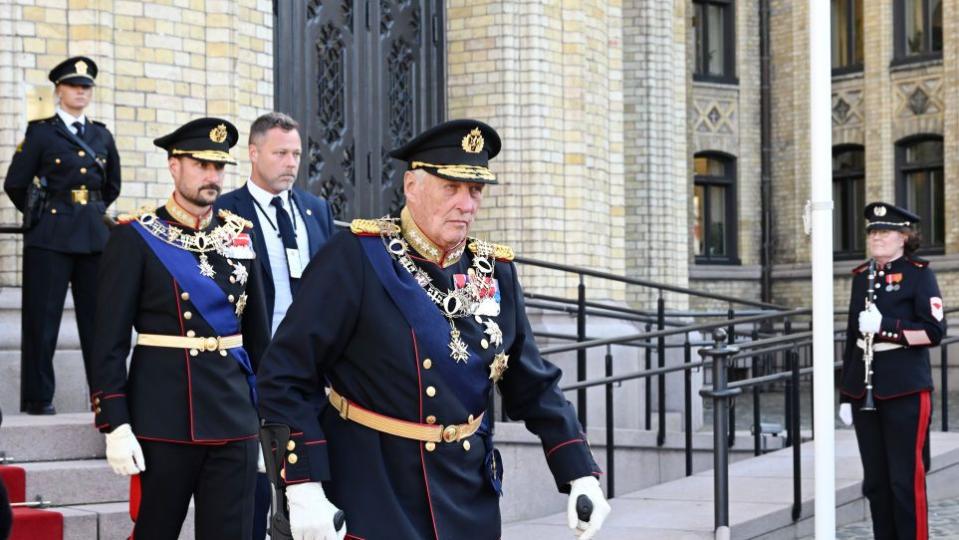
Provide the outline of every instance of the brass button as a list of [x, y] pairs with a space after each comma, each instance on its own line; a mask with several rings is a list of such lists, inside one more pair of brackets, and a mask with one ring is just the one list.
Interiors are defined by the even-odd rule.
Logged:
[[60, 158], [56, 158], [55, 160], [55, 164], [59, 165], [60, 163], [61, 165], [61, 160]]
[[102, 411], [100, 407], [96, 407], [95, 412], [96, 414], [100, 414]]
[[286, 479], [285, 468], [280, 470], [280, 477], [285, 480]]
[[286, 447], [288, 451], [292, 451], [295, 449], [296, 445], [295, 441], [291, 440], [289, 441], [288, 442], [287, 447]]
[[86, 174], [87, 173], [87, 169], [85, 167], [81, 167], [80, 169], [80, 173], [82, 174]]
[[464, 450], [468, 452], [470, 450], [471, 446], [469, 440], [464, 440], [463, 442], [463, 446]]
[[182, 300], [187, 301], [191, 298], [190, 297], [189, 293], [184, 291], [180, 295]]
[[85, 152], [86, 151], [81, 150], [79, 151], [78, 152], [78, 156], [83, 157], [86, 155]]
[[186, 334], [189, 337], [195, 337], [195, 335], [196, 335], [194, 330], [188, 330]]
[[187, 320], [190, 320], [192, 317], [192, 313], [189, 311], [185, 311], [183, 314], [183, 318]]
[[191, 349], [189, 353], [190, 355], [194, 357], [198, 356], [199, 351], [197, 350], [199, 349]]
[[436, 389], [432, 386], [428, 386], [426, 389], [426, 395], [430, 397], [434, 397], [436, 394]]
[[236, 279], [234, 275], [233, 277], [232, 274], [229, 278], [230, 283], [232, 284], [236, 283]]
[[427, 370], [431, 369], [432, 363], [431, 359], [427, 358], [423, 361], [423, 368]]
[[57, 210], [58, 209], [55, 208], [51, 209], [51, 214], [57, 214]]
[[488, 340], [484, 338], [484, 339], [481, 340], [481, 347], [484, 349], [488, 349], [489, 345], [489, 344]]
[[296, 464], [298, 460], [298, 456], [294, 453], [290, 453], [287, 458], [287, 461], [291, 464]]
[[231, 303], [235, 303], [235, 296], [231, 294], [231, 295], [228, 296], [228, 301]]
[[430, 441], [425, 444], [425, 449], [429, 452], [433, 452], [435, 449], [436, 445], [434, 442]]
[[435, 416], [433, 415], [429, 415], [428, 417], [427, 415], [426, 422], [428, 424], [435, 424], [437, 420]]
[[219, 351], [219, 352], [222, 357], [226, 357], [228, 355], [228, 351], [224, 349], [222, 350]]
[[468, 417], [467, 423], [471, 424], [473, 423], [475, 418], [474, 415], [470, 414]]
[[101, 399], [99, 397], [95, 397], [97, 398], [94, 398], [94, 403], [95, 405], [99, 405], [101, 403]]

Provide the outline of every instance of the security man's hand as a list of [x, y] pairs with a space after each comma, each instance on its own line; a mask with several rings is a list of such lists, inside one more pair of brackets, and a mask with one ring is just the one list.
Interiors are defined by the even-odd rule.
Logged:
[[129, 424], [122, 424], [106, 435], [106, 458], [114, 473], [126, 476], [134, 475], [146, 470], [145, 461], [142, 450]]
[[841, 403], [839, 407], [838, 416], [843, 425], [848, 426], [852, 425], [853, 421], [852, 411], [850, 403]]
[[[588, 540], [594, 537], [601, 528], [611, 509], [603, 493], [598, 480], [592, 476], [577, 478], [571, 482], [571, 488], [568, 501], [567, 512], [568, 525], [580, 540]], [[580, 520], [576, 509], [577, 501], [580, 495], [585, 495], [591, 503], [593, 508], [589, 520], [584, 522]]]
[[342, 540], [346, 537], [347, 528], [345, 523], [338, 532], [334, 526], [334, 517], [339, 510], [326, 498], [322, 485], [318, 482], [310, 482], [287, 486], [286, 493], [289, 506], [289, 516], [291, 531], [294, 540]]
[[882, 316], [875, 304], [871, 304], [869, 308], [860, 312], [859, 317], [859, 331], [864, 334], [875, 334], [879, 332], [882, 320]]

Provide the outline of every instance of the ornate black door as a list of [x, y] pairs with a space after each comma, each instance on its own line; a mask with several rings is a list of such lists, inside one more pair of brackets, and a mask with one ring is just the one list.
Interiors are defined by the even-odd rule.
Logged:
[[403, 163], [388, 158], [387, 151], [408, 141], [415, 133], [443, 119], [445, 89], [443, 43], [443, 0], [275, 0], [274, 67], [276, 109], [292, 115], [301, 123], [304, 151], [298, 184], [331, 202], [337, 219], [380, 216], [401, 208]]

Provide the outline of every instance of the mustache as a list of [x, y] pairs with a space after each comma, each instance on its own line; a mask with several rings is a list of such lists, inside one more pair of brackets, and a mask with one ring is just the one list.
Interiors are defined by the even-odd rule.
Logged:
[[222, 189], [221, 186], [214, 184], [207, 184], [202, 186], [196, 190], [199, 192], [207, 189], [211, 189], [215, 191], [219, 195]]

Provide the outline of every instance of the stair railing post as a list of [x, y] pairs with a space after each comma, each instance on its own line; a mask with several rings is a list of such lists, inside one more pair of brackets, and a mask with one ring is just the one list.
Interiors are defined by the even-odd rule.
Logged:
[[712, 360], [713, 376], [713, 386], [709, 389], [702, 389], [700, 393], [703, 397], [712, 399], [714, 413], [713, 424], [714, 442], [713, 446], [714, 458], [714, 526], [717, 537], [729, 538], [729, 490], [728, 473], [729, 457], [728, 434], [730, 400], [742, 392], [739, 388], [728, 389], [728, 363], [731, 356], [738, 352], [738, 348], [727, 343], [727, 333], [721, 327], [713, 331], [714, 346], [710, 349], [700, 349], [700, 356], [708, 357]]
[[[580, 272], [579, 277], [577, 309], [577, 342], [582, 342], [586, 341], [586, 288], [584, 279], [584, 275]], [[584, 432], [587, 427], [587, 388], [581, 388], [577, 390], [577, 404], [578, 418]], [[581, 348], [577, 350], [577, 382], [585, 382], [587, 375], [586, 370], [587, 351]]]

